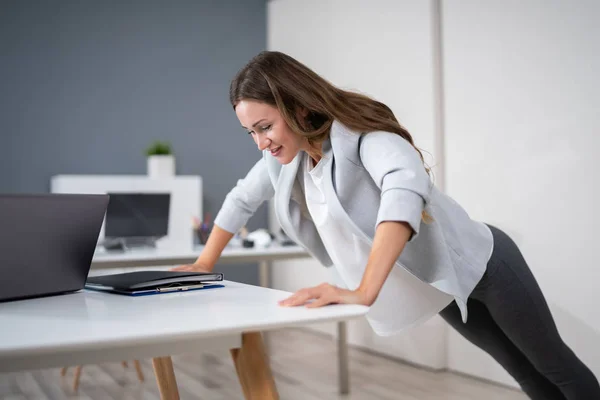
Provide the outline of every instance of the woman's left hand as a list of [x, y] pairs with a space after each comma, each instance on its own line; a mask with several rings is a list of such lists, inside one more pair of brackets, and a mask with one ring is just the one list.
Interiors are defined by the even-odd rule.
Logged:
[[[324, 283], [315, 287], [301, 289], [286, 299], [279, 301], [280, 306], [297, 306], [306, 304], [307, 308], [315, 308], [330, 304], [351, 304], [370, 305], [368, 300], [364, 292], [357, 290], [349, 290], [336, 287], [327, 283]], [[310, 302], [310, 300], [315, 300]]]

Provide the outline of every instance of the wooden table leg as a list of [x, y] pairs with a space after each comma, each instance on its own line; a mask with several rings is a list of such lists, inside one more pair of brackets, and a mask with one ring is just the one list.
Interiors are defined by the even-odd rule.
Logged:
[[277, 391], [268, 360], [266, 356], [261, 333], [259, 332], [253, 332], [242, 334], [242, 347], [239, 349], [232, 349], [231, 352], [236, 369], [246, 400], [279, 400], [279, 396]]
[[159, 358], [152, 358], [153, 366], [157, 382], [161, 397], [161, 400], [180, 400], [171, 357], [161, 357]]

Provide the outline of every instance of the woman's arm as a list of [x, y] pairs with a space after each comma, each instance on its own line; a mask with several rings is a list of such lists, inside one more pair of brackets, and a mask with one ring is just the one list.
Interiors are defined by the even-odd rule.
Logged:
[[196, 261], [192, 264], [182, 265], [171, 269], [177, 271], [191, 271], [208, 272], [212, 270], [220, 257], [222, 252], [237, 231], [242, 228], [263, 202], [274, 196], [274, 189], [268, 173], [265, 159], [261, 158], [251, 169], [245, 177], [239, 180], [234, 188], [228, 193], [222, 206], [215, 219], [214, 224], [205, 246]]
[[234, 235], [234, 234], [223, 229], [217, 225], [213, 225], [213, 228], [203, 249], [196, 261], [192, 264], [182, 265], [171, 269], [177, 271], [211, 272], [220, 257], [222, 252]]
[[380, 202], [376, 222], [376, 226], [384, 221], [400, 221], [408, 223], [412, 229], [412, 234], [409, 240], [414, 240], [418, 235], [422, 220], [422, 213], [430, 197], [433, 184], [417, 151], [407, 140], [396, 134], [384, 132], [372, 132], [364, 135], [360, 149], [360, 156], [363, 166], [381, 191]]
[[362, 279], [357, 291], [364, 295], [365, 304], [370, 306], [375, 302], [383, 285], [396, 261], [400, 255], [413, 232], [409, 224], [405, 222], [386, 221], [379, 224], [376, 230], [373, 244], [365, 271]]
[[338, 288], [328, 284], [324, 284], [311, 288], [302, 289], [280, 304], [285, 305], [300, 305], [314, 298], [316, 300], [308, 306], [315, 307], [331, 303], [356, 303], [370, 306], [374, 303], [395, 262], [403, 250], [407, 242], [417, 237], [421, 223], [421, 215], [431, 191], [431, 182], [418, 153], [408, 141], [396, 134], [384, 132], [372, 132], [364, 135], [360, 147], [360, 158], [363, 165], [381, 192], [380, 200], [373, 243], [361, 282], [358, 288], [352, 291]]
[[223, 203], [219, 212], [215, 217], [214, 224], [229, 232], [234, 234], [245, 225], [248, 220], [264, 202], [274, 196], [274, 188], [270, 178], [267, 166], [267, 162], [263, 156], [250, 170], [244, 178], [239, 180], [235, 186], [227, 195]]
[[338, 303], [360, 304], [370, 306], [375, 302], [383, 285], [396, 261], [413, 232], [409, 224], [405, 222], [385, 221], [378, 225], [368, 261], [361, 283], [356, 290], [346, 290], [325, 283], [315, 287], [302, 289], [278, 304], [285, 306], [296, 306], [304, 304], [308, 301], [315, 300], [306, 307], [319, 307], [327, 304]]

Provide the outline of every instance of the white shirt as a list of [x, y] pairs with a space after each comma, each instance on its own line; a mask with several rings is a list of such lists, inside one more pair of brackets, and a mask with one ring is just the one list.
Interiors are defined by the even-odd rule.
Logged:
[[[452, 301], [453, 297], [423, 282], [404, 269], [401, 265], [396, 264], [392, 269], [381, 290], [377, 299], [368, 312], [366, 317], [373, 330], [379, 335], [384, 336], [392, 335], [410, 327], [426, 321], [438, 313]], [[323, 173], [323, 165], [330, 161], [323, 157], [313, 169], [311, 157], [304, 153], [303, 166], [304, 188], [307, 208], [329, 255], [339, 275], [348, 289], [353, 290], [359, 286], [365, 270], [370, 252], [370, 246], [333, 218], [328, 209], [322, 185]]]

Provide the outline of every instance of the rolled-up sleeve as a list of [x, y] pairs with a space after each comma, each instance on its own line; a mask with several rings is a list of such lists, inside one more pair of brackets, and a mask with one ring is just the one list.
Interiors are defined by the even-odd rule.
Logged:
[[408, 223], [413, 230], [412, 240], [418, 235], [422, 218], [422, 213], [429, 199], [432, 183], [420, 157], [417, 151], [407, 140], [396, 134], [385, 132], [372, 132], [364, 135], [361, 141], [360, 155], [363, 165], [381, 191], [381, 196], [376, 223], [376, 227], [383, 221], [400, 221]]
[[250, 170], [244, 178], [237, 181], [237, 183], [229, 192], [226, 196], [221, 208], [216, 217], [214, 223], [223, 229], [231, 233], [235, 233], [245, 225], [250, 218], [263, 203], [274, 195], [274, 188], [269, 176], [264, 158], [261, 158]]

